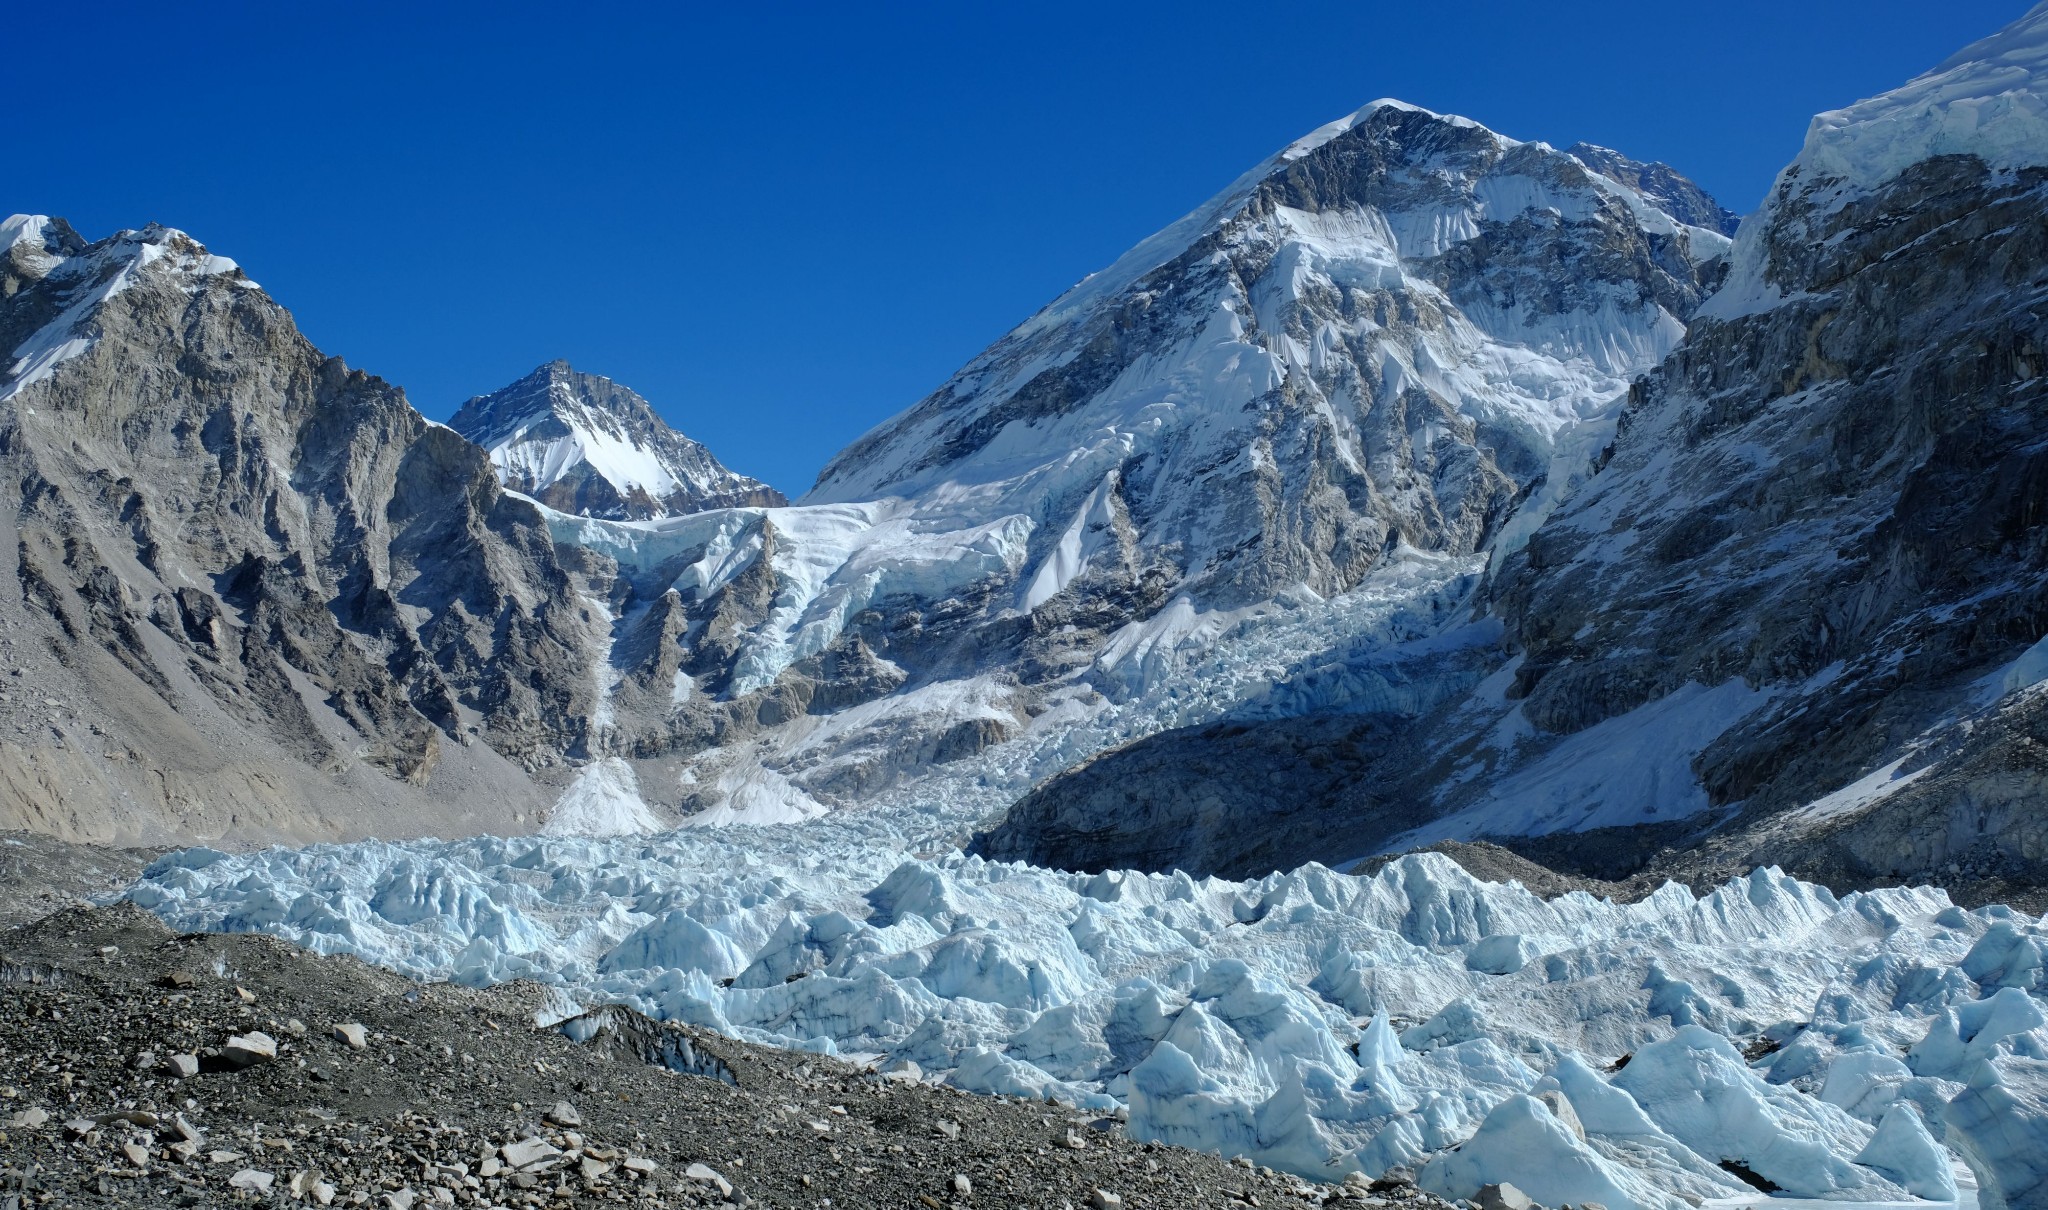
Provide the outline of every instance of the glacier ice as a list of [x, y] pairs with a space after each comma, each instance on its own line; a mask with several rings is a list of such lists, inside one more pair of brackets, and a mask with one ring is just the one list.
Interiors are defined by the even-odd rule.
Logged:
[[[1841, 896], [1765, 869], [1702, 896], [1672, 884], [1631, 905], [1574, 893], [1547, 902], [1516, 884], [1483, 884], [1438, 854], [1404, 856], [1367, 878], [1313, 866], [1248, 882], [1135, 873], [1071, 874], [917, 847], [890, 813], [850, 812], [792, 826], [686, 829], [652, 836], [488, 838], [167, 855], [128, 894], [181, 928], [270, 931], [323, 952], [350, 952], [425, 979], [539, 979], [580, 1004], [615, 1002], [766, 1043], [846, 1055], [901, 1057], [960, 1087], [1125, 1112], [1133, 1135], [1248, 1156], [1312, 1177], [1421, 1165], [1425, 1181], [1457, 1197], [1506, 1174], [1542, 1199], [1645, 1207], [1754, 1193], [1724, 1162], [1799, 1196], [1870, 1202], [1939, 1194], [1947, 1148], [1973, 1156], [1989, 1191], [2017, 1188], [2048, 1129], [2048, 1020], [2032, 990], [2009, 985], [2015, 953], [2048, 937], [2042, 923], [1999, 909], [1960, 911], [1937, 889], [1896, 889]], [[1555, 1179], [1536, 1190], [1530, 1164]]]

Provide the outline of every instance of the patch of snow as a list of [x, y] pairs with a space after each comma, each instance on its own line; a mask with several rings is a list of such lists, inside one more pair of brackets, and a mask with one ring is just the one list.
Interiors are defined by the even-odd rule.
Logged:
[[661, 830], [663, 825], [640, 795], [637, 779], [629, 763], [617, 757], [606, 757], [587, 765], [558, 800], [541, 826], [542, 834], [552, 836], [609, 837], [645, 834]]

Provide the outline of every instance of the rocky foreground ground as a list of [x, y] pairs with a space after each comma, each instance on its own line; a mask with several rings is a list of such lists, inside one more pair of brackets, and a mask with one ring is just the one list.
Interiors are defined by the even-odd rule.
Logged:
[[551, 1024], [549, 990], [527, 982], [480, 990], [417, 983], [346, 956], [322, 957], [265, 935], [176, 935], [148, 912], [129, 906], [72, 906], [0, 934], [0, 1210], [47, 1206], [333, 1205], [386, 1207], [635, 1205], [830, 1208], [1376, 1206], [1442, 1207], [1401, 1180], [1316, 1186], [1270, 1170], [1124, 1137], [1117, 1123], [1044, 1102], [977, 1096], [816, 1056], [760, 1048], [616, 1010], [591, 1020], [582, 1044]]

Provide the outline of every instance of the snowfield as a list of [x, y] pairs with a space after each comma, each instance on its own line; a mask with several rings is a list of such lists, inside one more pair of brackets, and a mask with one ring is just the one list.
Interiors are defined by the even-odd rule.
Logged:
[[2048, 1018], [2040, 1003], [2048, 927], [1999, 907], [1963, 912], [1938, 891], [1903, 889], [1840, 897], [1765, 869], [1701, 898], [1674, 884], [1630, 906], [1575, 893], [1546, 903], [1516, 884], [1482, 884], [1440, 855], [1411, 855], [1364, 879], [1314, 866], [1245, 883], [1129, 873], [1075, 874], [905, 849], [884, 815], [851, 812], [795, 827], [691, 829], [645, 839], [531, 838], [327, 846], [233, 856], [198, 848], [156, 862], [128, 896], [184, 929], [269, 931], [323, 952], [348, 952], [429, 980], [540, 979], [577, 1003], [619, 1002], [761, 1042], [849, 1056], [900, 1056], [967, 1090], [1054, 1097], [1127, 1118], [1134, 1136], [1246, 1156], [1311, 1177], [1418, 1166], [1424, 1186], [1454, 1198], [1507, 1178], [1547, 1205], [1601, 1201], [1614, 1210], [1754, 1195], [1725, 1161], [1798, 1196], [1861, 1203], [1956, 1197], [1948, 1146], [1973, 1158], [1989, 1204], [2038, 1180], [2048, 1149]]

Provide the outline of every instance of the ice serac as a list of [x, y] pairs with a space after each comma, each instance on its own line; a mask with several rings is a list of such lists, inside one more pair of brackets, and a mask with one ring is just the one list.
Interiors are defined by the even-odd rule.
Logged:
[[12, 726], [0, 746], [0, 824], [96, 841], [155, 842], [222, 836], [311, 839], [349, 835], [522, 830], [535, 826], [542, 801], [527, 775], [579, 744], [589, 701], [584, 618], [537, 509], [502, 492], [481, 450], [415, 412], [398, 389], [320, 353], [296, 329], [287, 313], [234, 265], [179, 231], [153, 226], [88, 243], [60, 219], [17, 215], [0, 226], [0, 471], [21, 493], [0, 529], [0, 568], [14, 590], [0, 596], [0, 647], [22, 690], [0, 698]]
[[[1313, 866], [1242, 882], [1132, 872], [1072, 874], [944, 852], [906, 859], [916, 818], [870, 811], [830, 816], [797, 828], [691, 830], [609, 839], [543, 837], [170, 854], [128, 894], [183, 929], [265, 930], [326, 952], [351, 952], [422, 978], [480, 982], [530, 976], [582, 1004], [615, 1003], [776, 1045], [904, 1060], [960, 1089], [1060, 1099], [1095, 1114], [1127, 1110], [1130, 1135], [1245, 1156], [1321, 1180], [1408, 1167], [1426, 1188], [1463, 1198], [1509, 1180], [1544, 1202], [1662, 1210], [1752, 1198], [1763, 1181], [1793, 1194], [1871, 1206], [1907, 1201], [1906, 1189], [1939, 1192], [1952, 1149], [1970, 1156], [1983, 1186], [2015, 1207], [2038, 1206], [2048, 1030], [2033, 992], [2004, 986], [2016, 947], [2045, 939], [2041, 923], [1998, 907], [1963, 912], [1937, 890], [1899, 889], [1841, 896], [1765, 869], [1700, 895], [1674, 884], [1626, 905], [1576, 892], [1545, 901], [1518, 884], [1481, 882], [1438, 853], [1406, 856], [1365, 878]], [[1530, 959], [1504, 974], [1490, 957], [1505, 939]]]
[[644, 519], [735, 506], [775, 506], [787, 502], [773, 487], [726, 469], [705, 446], [673, 430], [643, 397], [609, 378], [580, 372], [556, 359], [500, 390], [467, 400], [450, 420], [449, 426], [487, 450], [503, 484], [565, 513], [619, 519]]
[[[1817, 118], [1804, 149], [1735, 239], [1726, 283], [1700, 306], [1682, 343], [1632, 387], [1613, 433], [1587, 472], [1539, 518], [1523, 505], [1478, 597], [1500, 629], [1494, 649], [1463, 666], [1474, 682], [1407, 727], [1338, 733], [1332, 720], [1255, 722], [1239, 737], [1177, 733], [1094, 762], [1020, 802], [993, 853], [1039, 860], [1174, 863], [1161, 838], [1230, 835], [1263, 844], [1270, 801], [1294, 802], [1326, 858], [1476, 836], [1518, 837], [1524, 853], [1616, 877], [1675, 847], [1666, 868], [1712, 878], [1770, 859], [1839, 888], [1927, 878], [1994, 888], [2048, 882], [2048, 822], [2032, 805], [2048, 786], [2040, 756], [2048, 699], [2041, 687], [2048, 557], [2041, 530], [2048, 259], [2047, 10], [2039, 9], [1900, 89]], [[1187, 868], [1250, 872], [1226, 853], [1202, 851]], [[1199, 758], [1207, 777], [1175, 773]]]

